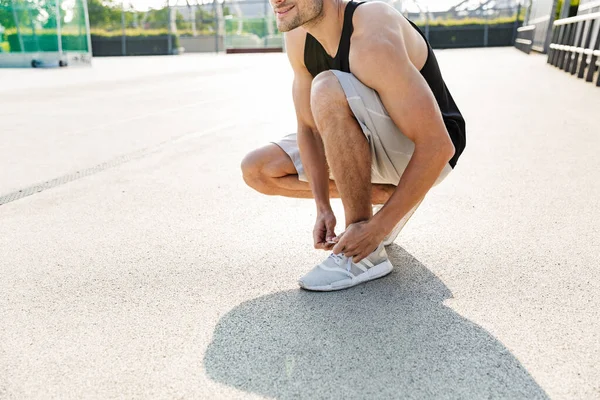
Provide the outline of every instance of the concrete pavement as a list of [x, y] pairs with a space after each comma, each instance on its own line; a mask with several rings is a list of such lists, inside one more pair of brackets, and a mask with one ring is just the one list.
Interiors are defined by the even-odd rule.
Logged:
[[[261, 196], [247, 188], [240, 177], [239, 164], [245, 152], [295, 130], [290, 71], [284, 54], [97, 59], [92, 70], [3, 70], [0, 75], [0, 197], [30, 188], [39, 188], [0, 207], [0, 398], [525, 398], [600, 399], [600, 240], [600, 217], [598, 89], [546, 65], [544, 57], [505, 48], [442, 51], [437, 52], [447, 83], [467, 120], [467, 148], [454, 173], [431, 192], [389, 252], [396, 271], [384, 279], [338, 293], [309, 293], [298, 290], [295, 280], [326, 255], [311, 248], [311, 232], [315, 214], [312, 201]], [[573, 99], [573, 108], [555, 101]], [[148, 68], [139, 72], [142, 59]]]

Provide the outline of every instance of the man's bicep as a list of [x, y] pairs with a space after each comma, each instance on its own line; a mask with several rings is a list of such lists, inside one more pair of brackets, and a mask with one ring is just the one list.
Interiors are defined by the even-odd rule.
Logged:
[[379, 43], [371, 43], [355, 63], [356, 75], [366, 85], [377, 91], [388, 113], [394, 122], [403, 133], [414, 142], [429, 141], [432, 136], [445, 136], [449, 138], [438, 106], [434, 96], [426, 81], [409, 59], [402, 38], [402, 36], [392, 37]]

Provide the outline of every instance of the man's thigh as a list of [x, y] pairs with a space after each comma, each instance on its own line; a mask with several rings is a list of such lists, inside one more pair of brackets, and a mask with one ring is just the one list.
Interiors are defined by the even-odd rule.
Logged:
[[[372, 162], [372, 183], [388, 184], [397, 185], [414, 152], [414, 143], [400, 131], [389, 115], [376, 91], [368, 87], [358, 80], [353, 74], [339, 71], [332, 70], [339, 81], [345, 93], [349, 106], [367, 139], [371, 150]], [[448, 163], [436, 183], [440, 183], [452, 170]]]

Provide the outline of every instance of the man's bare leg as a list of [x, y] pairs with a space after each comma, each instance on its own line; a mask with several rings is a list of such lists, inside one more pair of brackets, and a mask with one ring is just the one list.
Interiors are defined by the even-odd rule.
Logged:
[[347, 102], [345, 94], [335, 75], [328, 71], [318, 75], [313, 81], [311, 96], [311, 107], [316, 124], [324, 144], [326, 156], [344, 206], [346, 226], [372, 218], [372, 211], [373, 197], [371, 179], [371, 154], [369, 145]]
[[[250, 153], [243, 160], [241, 166], [245, 182], [251, 187], [263, 194], [284, 196], [294, 198], [314, 198], [308, 183], [300, 181], [293, 163], [289, 156], [278, 146], [274, 144], [269, 144]], [[374, 184], [372, 188], [372, 204], [384, 204], [394, 191], [395, 186]], [[330, 198], [340, 198], [335, 181], [329, 181]]]

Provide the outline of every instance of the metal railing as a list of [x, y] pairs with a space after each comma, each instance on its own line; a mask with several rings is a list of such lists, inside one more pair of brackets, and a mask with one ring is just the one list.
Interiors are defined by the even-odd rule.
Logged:
[[[548, 63], [561, 69], [573, 75], [577, 74], [578, 78], [584, 78], [588, 82], [593, 82], [595, 73], [598, 69], [598, 61], [600, 57], [600, 12], [558, 20], [554, 22], [551, 42], [548, 54]], [[600, 86], [600, 72], [596, 82], [596, 86]]]
[[515, 47], [520, 50], [528, 54], [532, 51], [533, 41], [535, 30], [535, 25], [527, 25], [529, 26], [524, 26], [517, 29], [517, 37], [515, 40]]
[[[475, 10], [468, 9], [460, 10], [454, 7], [446, 11], [436, 11], [406, 12], [401, 9], [397, 9], [421, 28], [433, 48], [439, 49], [448, 48], [485, 47], [498, 46], [512, 46], [517, 35], [517, 30], [522, 24], [525, 15], [525, 9], [518, 5], [511, 7], [487, 7]], [[390, 2], [395, 6], [396, 2]]]

